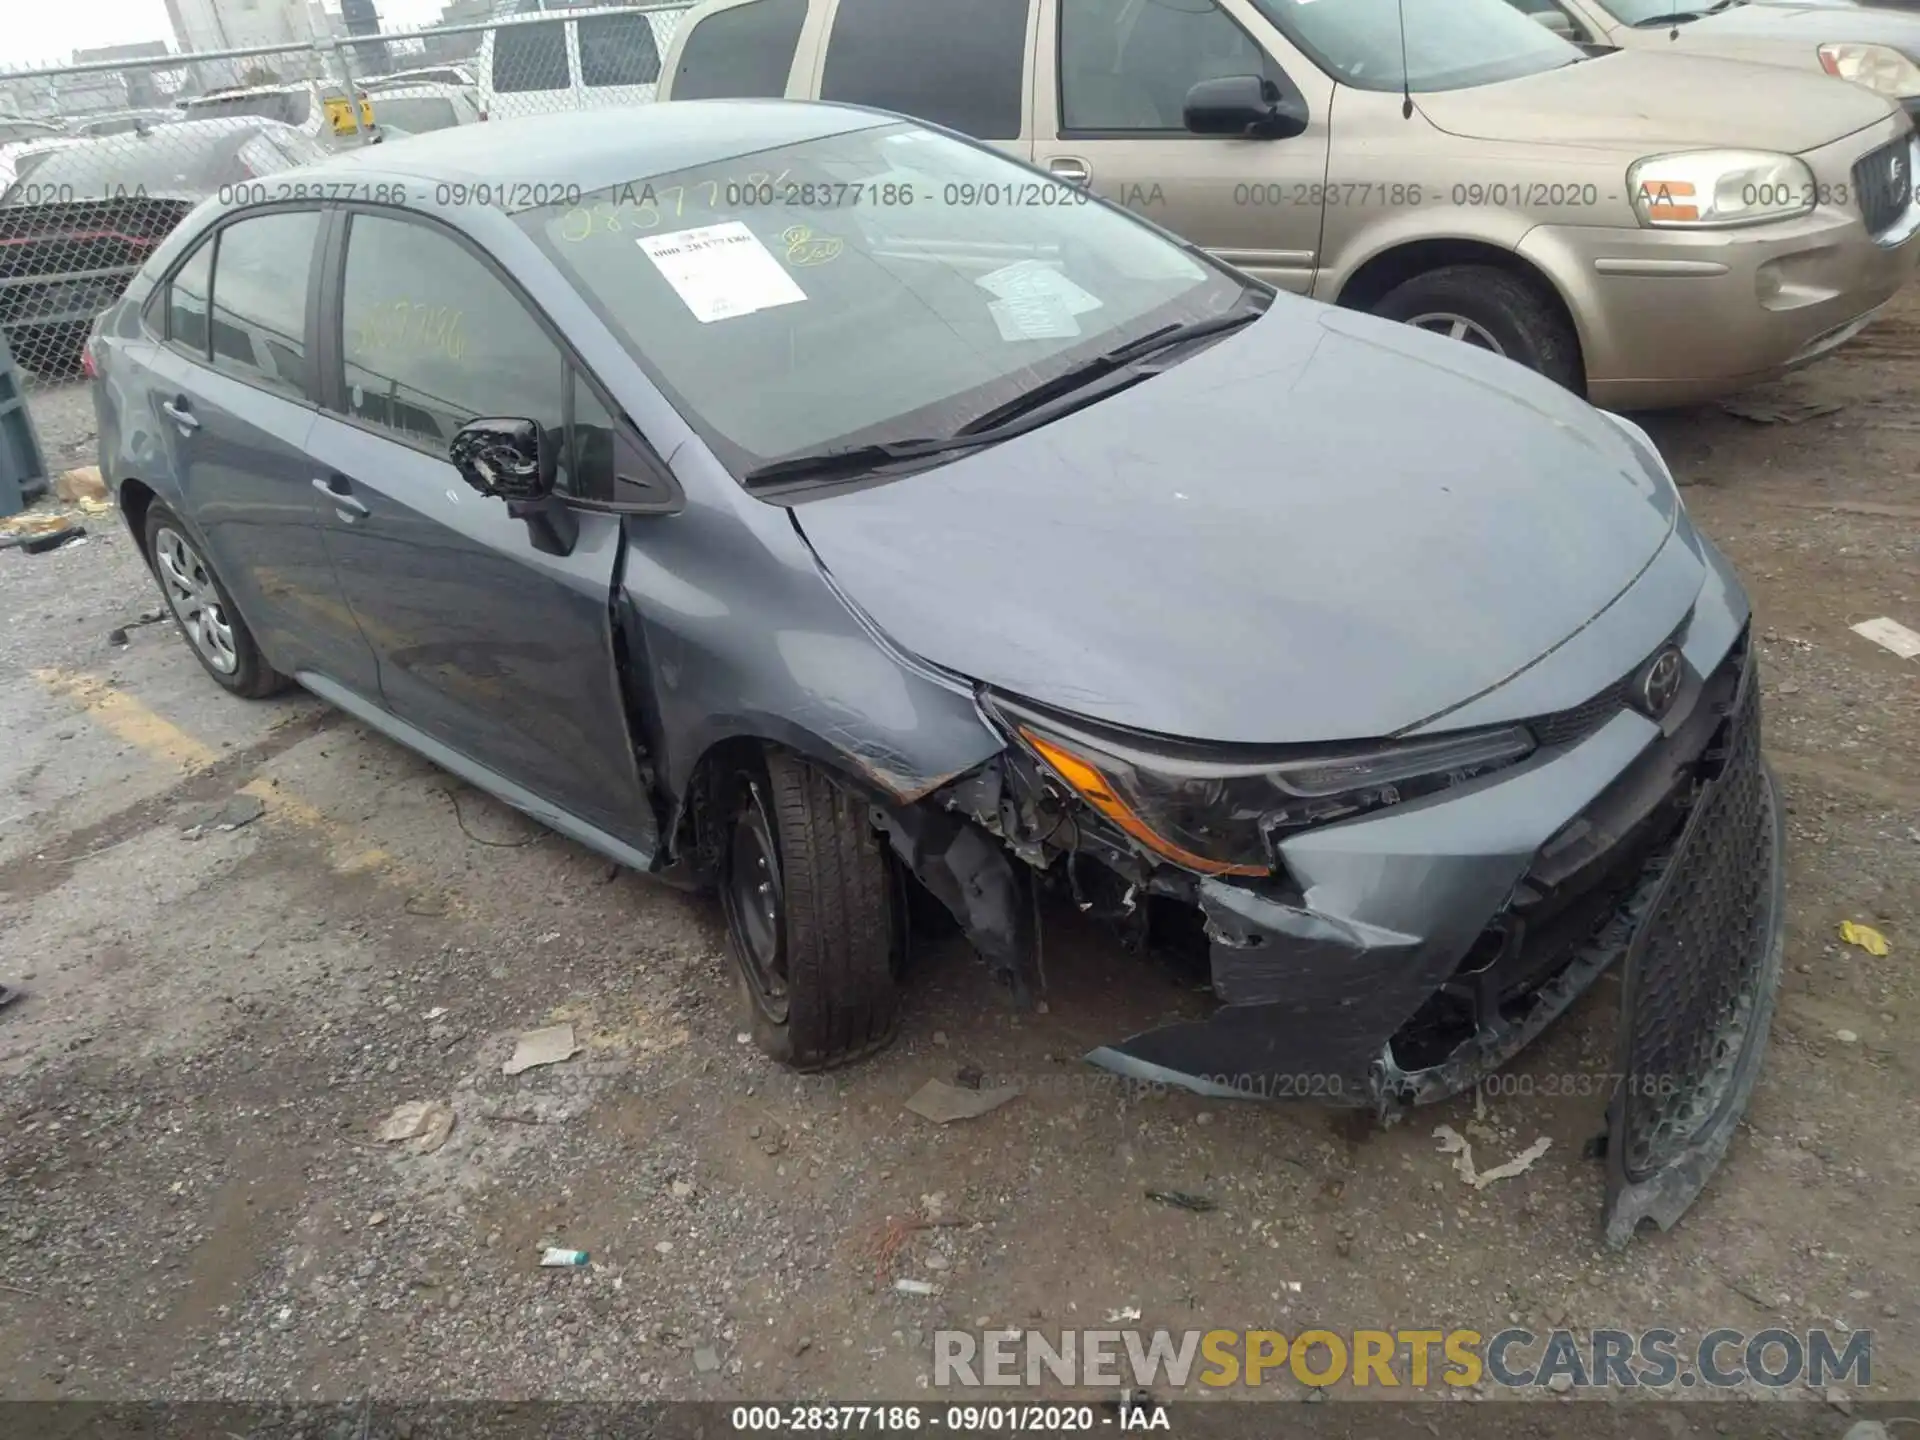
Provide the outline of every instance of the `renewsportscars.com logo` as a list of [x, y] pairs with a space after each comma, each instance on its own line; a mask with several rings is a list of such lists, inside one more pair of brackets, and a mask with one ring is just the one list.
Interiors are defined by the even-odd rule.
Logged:
[[1344, 1332], [1314, 1328], [1288, 1334], [1275, 1330], [941, 1330], [933, 1333], [935, 1388], [1039, 1386], [1046, 1383], [1104, 1388], [1183, 1389], [1191, 1382], [1214, 1389], [1288, 1382], [1319, 1389], [1346, 1381], [1357, 1387], [1474, 1387], [1485, 1381], [1515, 1389], [1665, 1389], [1852, 1385], [1863, 1390], [1871, 1384], [1873, 1331], [1711, 1330], [1689, 1344], [1673, 1330], [1557, 1329], [1543, 1334], [1517, 1327], [1487, 1335], [1469, 1329], [1361, 1329]]

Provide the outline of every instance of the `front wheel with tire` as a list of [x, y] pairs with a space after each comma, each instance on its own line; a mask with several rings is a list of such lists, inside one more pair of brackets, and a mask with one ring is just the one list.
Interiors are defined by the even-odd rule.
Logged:
[[837, 785], [824, 771], [790, 754], [774, 750], [734, 771], [726, 781], [720, 888], [733, 954], [756, 1042], [767, 1055], [800, 1071], [819, 1071], [858, 1060], [884, 1047], [893, 1036], [897, 1013], [896, 971], [903, 928], [899, 888], [866, 804]]
[[1577, 336], [1556, 302], [1539, 285], [1509, 271], [1488, 265], [1445, 266], [1413, 277], [1388, 292], [1373, 308], [1376, 314], [1504, 356], [1538, 372], [1576, 393], [1583, 388], [1583, 370]]
[[155, 501], [146, 513], [144, 535], [148, 559], [173, 617], [197, 659], [217, 683], [234, 694], [249, 698], [263, 698], [284, 689], [292, 682], [271, 668], [227, 591], [180, 520], [164, 505]]

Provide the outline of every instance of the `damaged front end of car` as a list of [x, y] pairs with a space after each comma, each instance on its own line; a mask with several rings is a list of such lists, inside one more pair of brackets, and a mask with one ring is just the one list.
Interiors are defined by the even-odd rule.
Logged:
[[[1722, 655], [1681, 657], [1679, 633], [1614, 685], [1577, 708], [1530, 722], [1331, 751], [1186, 745], [1094, 726], [1043, 707], [983, 692], [980, 706], [1011, 742], [1002, 754], [911, 806], [878, 811], [898, 857], [941, 899], [1018, 1001], [1043, 989], [1036, 882], [1062, 887], [1080, 908], [1138, 930], [1147, 905], [1177, 901], [1203, 922], [1215, 1010], [1207, 1019], [1181, 1019], [1097, 1049], [1086, 1058], [1125, 1077], [1222, 1097], [1306, 1100], [1365, 1109], [1384, 1119], [1468, 1090], [1538, 1036], [1610, 967], [1626, 962], [1618, 1061], [1578, 1093], [1610, 1097], [1608, 1237], [1622, 1244], [1643, 1218], [1668, 1227], [1702, 1189], [1748, 1100], [1770, 1017], [1781, 948], [1779, 804], [1759, 754], [1758, 683], [1744, 633]], [[1639, 697], [1656, 663], [1671, 683], [1657, 715]]]

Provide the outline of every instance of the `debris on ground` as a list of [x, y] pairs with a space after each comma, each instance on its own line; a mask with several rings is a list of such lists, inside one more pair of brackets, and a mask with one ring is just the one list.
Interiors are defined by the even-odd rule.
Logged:
[[1797, 425], [1811, 419], [1836, 413], [1846, 408], [1843, 403], [1768, 397], [1758, 391], [1722, 402], [1719, 407], [1724, 413], [1759, 424]]
[[53, 489], [58, 499], [70, 503], [83, 503], [90, 500], [105, 508], [108, 498], [108, 491], [98, 466], [87, 466], [67, 470], [55, 478]]
[[1159, 1190], [1149, 1189], [1144, 1192], [1147, 1199], [1195, 1213], [1208, 1213], [1219, 1209], [1217, 1202], [1207, 1197], [1177, 1190]]
[[72, 528], [74, 523], [70, 517], [57, 511], [46, 510], [23, 511], [0, 520], [0, 549], [10, 548]]
[[893, 1262], [911, 1234], [919, 1231], [937, 1228], [957, 1228], [969, 1223], [957, 1217], [944, 1216], [934, 1212], [935, 1207], [930, 1207], [929, 1218], [888, 1216], [879, 1236], [869, 1247], [875, 1257], [875, 1286], [887, 1283]]
[[237, 792], [217, 809], [203, 814], [184, 829], [184, 839], [195, 840], [209, 833], [225, 833], [239, 829], [260, 818], [265, 810], [264, 802], [259, 796]]
[[27, 554], [38, 555], [85, 543], [87, 533], [84, 526], [57, 516], [58, 523], [52, 527], [25, 536], [0, 536], [0, 549], [17, 547]]
[[585, 1267], [589, 1262], [589, 1251], [554, 1247], [545, 1247], [538, 1265], [543, 1268]]
[[703, 1373], [711, 1373], [721, 1369], [721, 1361], [716, 1348], [703, 1346], [695, 1349], [693, 1358], [696, 1371]]
[[20, 987], [0, 983], [0, 1010], [23, 998], [25, 993]]
[[956, 1072], [955, 1082], [958, 1086], [970, 1090], [981, 1090], [985, 1077], [984, 1072], [977, 1066], [969, 1063], [961, 1066]]
[[1904, 659], [1920, 658], [1920, 634], [1885, 615], [1850, 626], [1853, 632], [1879, 645]]
[[1484, 1171], [1476, 1170], [1471, 1143], [1450, 1126], [1441, 1125], [1432, 1133], [1440, 1143], [1440, 1153], [1454, 1155], [1454, 1169], [1468, 1185], [1479, 1190], [1496, 1181], [1515, 1177], [1529, 1170], [1551, 1147], [1551, 1137], [1542, 1136], [1510, 1160]]
[[521, 1033], [517, 1040], [514, 1053], [502, 1066], [503, 1075], [514, 1076], [532, 1068], [565, 1062], [580, 1050], [571, 1022]]
[[118, 646], [130, 644], [129, 632], [133, 629], [158, 623], [166, 617], [166, 611], [156, 608], [142, 611], [136, 619], [128, 621], [110, 631], [107, 638], [109, 643]]
[[1871, 926], [1850, 920], [1841, 922], [1838, 933], [1843, 942], [1857, 947], [1876, 957], [1886, 958], [1890, 953], [1890, 945], [1883, 933]]
[[896, 1292], [901, 1294], [922, 1297], [931, 1297], [937, 1293], [936, 1287], [928, 1282], [904, 1277], [895, 1281], [893, 1287]]
[[454, 1111], [441, 1101], [410, 1101], [397, 1106], [377, 1132], [380, 1140], [390, 1143], [412, 1142], [409, 1147], [413, 1154], [432, 1154], [444, 1145], [454, 1126]]
[[1024, 1092], [1019, 1085], [973, 1089], [965, 1089], [938, 1079], [930, 1079], [904, 1103], [907, 1110], [940, 1125], [979, 1117], [999, 1108]]
[[1138, 1307], [1130, 1306], [1124, 1306], [1107, 1312], [1105, 1316], [1105, 1322], [1111, 1324], [1134, 1324], [1141, 1320], [1142, 1312]]

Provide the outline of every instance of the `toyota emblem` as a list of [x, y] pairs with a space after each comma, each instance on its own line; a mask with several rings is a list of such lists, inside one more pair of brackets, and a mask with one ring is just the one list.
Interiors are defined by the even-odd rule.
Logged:
[[1642, 670], [1635, 683], [1633, 696], [1636, 707], [1650, 718], [1657, 720], [1663, 717], [1672, 706], [1680, 691], [1684, 673], [1682, 654], [1677, 647], [1667, 646], [1657, 653]]

